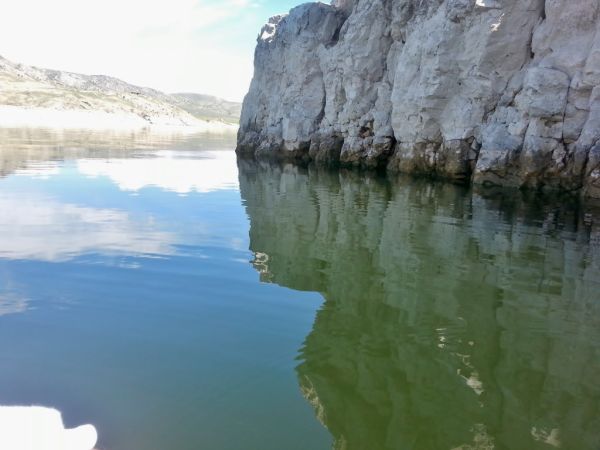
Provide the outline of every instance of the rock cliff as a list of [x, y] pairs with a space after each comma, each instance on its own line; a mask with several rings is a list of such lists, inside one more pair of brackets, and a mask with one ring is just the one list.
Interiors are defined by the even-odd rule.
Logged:
[[238, 146], [238, 154], [367, 167], [386, 167], [391, 171], [426, 174], [453, 179], [520, 187], [579, 191], [589, 197], [600, 197], [600, 2], [593, 0], [335, 0], [333, 4], [311, 3], [293, 8], [288, 15], [272, 17], [260, 32], [255, 57], [255, 75], [243, 106]]

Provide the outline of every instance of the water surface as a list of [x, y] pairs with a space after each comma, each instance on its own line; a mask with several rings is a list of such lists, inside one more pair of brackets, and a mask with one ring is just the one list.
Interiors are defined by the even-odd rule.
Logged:
[[600, 230], [591, 216], [570, 202], [531, 202], [511, 193], [477, 193], [450, 185], [235, 161], [232, 137], [71, 132], [59, 133], [40, 130], [0, 130], [0, 400], [0, 404], [39, 404], [60, 408], [69, 426], [91, 421], [100, 430], [99, 448], [108, 450], [267, 449], [596, 449], [600, 438]]

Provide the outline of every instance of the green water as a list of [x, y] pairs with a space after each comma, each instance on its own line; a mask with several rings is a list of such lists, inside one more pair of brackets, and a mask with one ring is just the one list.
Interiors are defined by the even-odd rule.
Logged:
[[4, 130], [0, 155], [0, 368], [0, 404], [41, 404], [61, 409], [68, 424], [93, 423], [99, 429], [101, 450], [267, 449], [463, 449], [598, 449], [600, 444], [600, 230], [595, 211], [569, 200], [532, 200], [511, 192], [476, 192], [447, 184], [240, 162], [232, 155], [233, 139], [204, 136], [164, 136]]

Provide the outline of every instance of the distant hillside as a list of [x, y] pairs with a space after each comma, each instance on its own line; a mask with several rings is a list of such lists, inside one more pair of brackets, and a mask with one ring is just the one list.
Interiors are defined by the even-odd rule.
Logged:
[[241, 104], [230, 102], [213, 97], [197, 94], [180, 94], [170, 95], [154, 89], [132, 85], [116, 78], [102, 75], [88, 75], [45, 69], [14, 63], [0, 57], [0, 123], [22, 116], [24, 121], [33, 116], [36, 121], [50, 119], [59, 115], [66, 120], [108, 121], [127, 125], [159, 125], [192, 126], [212, 128], [226, 126], [230, 128], [238, 123]]
[[171, 95], [177, 105], [196, 117], [217, 120], [222, 120], [238, 124], [241, 113], [241, 103], [227, 101], [213, 96], [193, 93], [176, 93]]

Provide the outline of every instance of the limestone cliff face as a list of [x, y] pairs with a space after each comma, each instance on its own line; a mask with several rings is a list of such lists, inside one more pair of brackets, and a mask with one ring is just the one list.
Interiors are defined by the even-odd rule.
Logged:
[[238, 151], [242, 154], [367, 167], [386, 167], [392, 171], [431, 174], [443, 177], [519, 187], [558, 188], [600, 198], [600, 1], [591, 0], [336, 0], [333, 4], [311, 3], [294, 8], [288, 15], [271, 18], [260, 34], [255, 56], [255, 75], [243, 106]]

